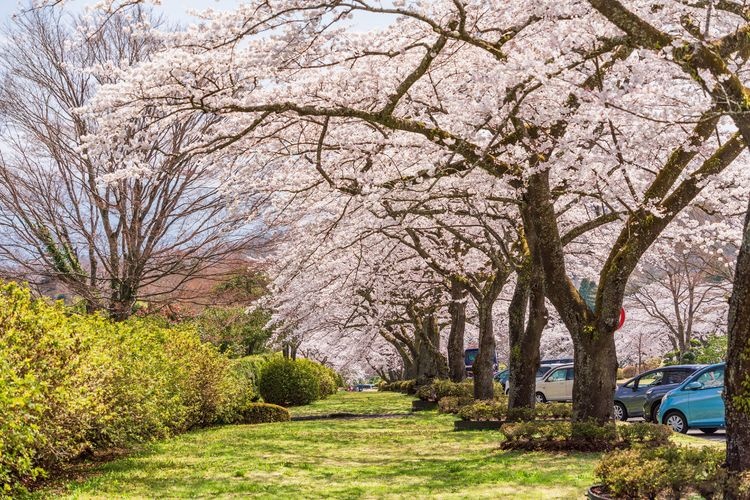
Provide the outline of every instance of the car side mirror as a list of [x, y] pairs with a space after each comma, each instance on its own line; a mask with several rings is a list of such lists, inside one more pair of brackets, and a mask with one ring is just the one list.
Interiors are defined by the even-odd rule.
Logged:
[[693, 381], [686, 385], [685, 388], [687, 390], [698, 390], [703, 388], [703, 383], [702, 383], [698, 381]]
[[632, 391], [635, 392], [638, 390], [638, 384], [633, 384], [632, 387]]

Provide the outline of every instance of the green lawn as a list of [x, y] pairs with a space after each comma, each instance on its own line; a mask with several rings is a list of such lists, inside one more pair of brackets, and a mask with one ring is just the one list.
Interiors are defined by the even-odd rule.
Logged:
[[[426, 498], [581, 498], [593, 479], [592, 471], [598, 454], [562, 454], [506, 452], [498, 449], [498, 432], [453, 432], [453, 417], [427, 412], [389, 419], [335, 420], [219, 427], [188, 434], [150, 446], [133, 456], [102, 465], [85, 481], [70, 484], [48, 493], [76, 498], [149, 497], [199, 497], [328, 498]], [[338, 411], [384, 413], [409, 411], [411, 397], [390, 393], [340, 393], [327, 400], [303, 409], [293, 409], [294, 414], [329, 413]]]
[[406, 398], [403, 394], [391, 392], [340, 392], [332, 397], [317, 401], [309, 405], [291, 408], [290, 411], [293, 417], [300, 416], [306, 416], [325, 415], [339, 413], [374, 414], [409, 414], [411, 410], [411, 401], [413, 397]]

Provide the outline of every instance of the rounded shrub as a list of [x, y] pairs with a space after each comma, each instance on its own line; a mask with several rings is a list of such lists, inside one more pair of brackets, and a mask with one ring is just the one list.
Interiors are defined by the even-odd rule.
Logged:
[[306, 360], [294, 360], [278, 357], [269, 361], [263, 368], [261, 374], [259, 388], [261, 396], [265, 402], [284, 406], [298, 406], [308, 404], [320, 398], [321, 394], [319, 370], [311, 363]]
[[611, 452], [603, 456], [596, 468], [595, 473], [607, 493], [617, 498], [718, 498], [722, 495], [727, 480], [726, 471], [722, 466], [726, 458], [724, 450], [711, 448], [693, 448], [668, 445], [652, 448], [639, 447]]
[[261, 370], [271, 357], [267, 355], [255, 355], [230, 360], [226, 375], [223, 379], [221, 392], [222, 396], [218, 421], [222, 423], [240, 423], [242, 419], [242, 410], [260, 399], [258, 386]]
[[241, 411], [258, 396], [243, 366], [230, 360], [210, 344], [203, 343], [193, 327], [170, 325], [162, 321], [135, 318], [115, 323], [102, 315], [77, 313], [61, 304], [32, 298], [28, 288], [14, 284], [0, 283], [0, 323], [4, 324], [0, 337], [0, 494], [22, 492], [23, 487], [68, 462], [93, 451], [124, 446], [164, 437], [196, 427], [241, 419]]
[[447, 396], [442, 398], [438, 401], [438, 411], [441, 413], [458, 414], [461, 409], [465, 406], [473, 404], [475, 400], [470, 397]]
[[289, 412], [286, 408], [274, 404], [264, 403], [252, 403], [242, 410], [240, 423], [249, 424], [254, 424], [280, 422], [290, 421], [291, 417]]
[[336, 379], [336, 372], [329, 368], [319, 363], [306, 359], [298, 359], [297, 362], [308, 365], [317, 375], [319, 384], [320, 397], [325, 398], [336, 393], [338, 387]]

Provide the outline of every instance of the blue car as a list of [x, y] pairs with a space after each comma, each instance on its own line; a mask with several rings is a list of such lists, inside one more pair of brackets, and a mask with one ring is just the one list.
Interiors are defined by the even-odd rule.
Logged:
[[506, 386], [509, 376], [509, 371], [510, 370], [506, 369], [504, 370], [499, 372], [494, 376], [494, 380], [502, 385], [502, 386], [505, 391]]
[[725, 363], [708, 366], [694, 373], [676, 388], [665, 395], [658, 410], [657, 421], [670, 426], [675, 432], [686, 433], [689, 429], [696, 428], [707, 434], [711, 434], [719, 428], [725, 427], [725, 409], [723, 396]]
[[643, 417], [648, 420], [655, 416], [657, 406], [652, 403], [653, 409], [651, 407], [645, 408], [644, 403], [649, 399], [660, 403], [663, 395], [679, 386], [687, 378], [705, 365], [678, 365], [658, 368], [644, 372], [617, 387], [614, 397], [614, 415], [616, 419], [624, 421], [634, 417]]

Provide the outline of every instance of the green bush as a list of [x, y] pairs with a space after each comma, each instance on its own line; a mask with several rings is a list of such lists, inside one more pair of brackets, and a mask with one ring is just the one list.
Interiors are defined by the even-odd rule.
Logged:
[[535, 420], [537, 415], [537, 408], [530, 408], [522, 407], [520, 408], [508, 408], [506, 418], [510, 421], [528, 421]]
[[193, 319], [193, 323], [203, 341], [214, 345], [223, 353], [231, 357], [245, 357], [263, 352], [266, 348], [266, 344], [273, 332], [273, 331], [265, 326], [270, 322], [271, 315], [268, 311], [258, 308], [248, 313], [247, 307], [208, 307]]
[[254, 401], [258, 400], [260, 396], [259, 387], [260, 376], [263, 368], [275, 355], [264, 354], [239, 358], [231, 360], [231, 368], [232, 372], [236, 373], [239, 378], [247, 383], [253, 394]]
[[435, 391], [434, 384], [428, 384], [419, 387], [416, 392], [418, 398], [424, 401], [431, 401], [433, 402], [438, 401]]
[[256, 355], [231, 360], [227, 375], [223, 380], [221, 392], [224, 398], [218, 420], [222, 423], [240, 423], [242, 419], [241, 412], [252, 403], [257, 402], [260, 397], [258, 385], [263, 366], [271, 359], [271, 355]]
[[542, 404], [538, 405], [534, 408], [520, 408], [508, 409], [508, 403], [507, 398], [502, 397], [494, 401], [479, 401], [463, 405], [459, 413], [462, 419], [467, 420], [499, 420], [520, 421], [545, 420], [570, 420], [572, 416], [572, 405], [568, 403], [562, 403]]
[[399, 383], [399, 391], [408, 394], [416, 394], [416, 380], [406, 380]]
[[417, 390], [415, 380], [405, 380], [401, 381], [395, 381], [388, 383], [382, 383], [378, 385], [378, 390], [382, 391], [399, 392], [407, 394], [415, 394]]
[[[416, 396], [423, 400], [428, 401], [437, 402], [446, 397], [454, 397], [473, 398], [473, 380], [469, 379], [459, 383], [444, 379], [437, 379], [428, 384], [424, 385], [416, 389]], [[495, 400], [507, 400], [502, 385], [498, 383], [494, 383]]]
[[572, 429], [572, 424], [569, 422], [544, 422], [528, 421], [508, 424], [504, 424], [501, 428], [501, 432], [505, 438], [506, 442], [510, 443], [538, 441], [565, 441], [571, 439]]
[[539, 404], [535, 405], [533, 418], [540, 420], [568, 420], [572, 419], [573, 411], [573, 407], [571, 403], [550, 403], [546, 404]]
[[537, 420], [504, 424], [500, 430], [506, 439], [502, 446], [507, 449], [570, 450], [594, 451], [636, 447], [651, 448], [670, 445], [671, 428], [645, 423], [636, 423], [616, 426], [613, 422], [604, 425], [594, 422], [578, 422], [546, 420]]
[[252, 403], [242, 410], [240, 423], [249, 424], [269, 423], [290, 421], [291, 417], [289, 411], [285, 408], [277, 405], [265, 403]]
[[35, 465], [34, 444], [40, 444], [44, 437], [39, 428], [40, 420], [43, 414], [43, 406], [42, 395], [38, 382], [32, 374], [28, 374], [24, 377], [18, 377], [0, 350], [0, 497], [11, 491], [11, 487], [21, 479], [34, 480], [44, 471]]
[[474, 402], [473, 398], [469, 397], [446, 396], [442, 398], [438, 401], [438, 411], [441, 413], [458, 414], [461, 409], [465, 406], [470, 405]]
[[295, 360], [278, 357], [268, 362], [262, 369], [259, 388], [262, 397], [265, 402], [284, 406], [298, 406], [308, 404], [319, 399], [323, 396], [321, 389], [321, 372], [311, 361], [301, 359]]
[[500, 420], [504, 420], [507, 414], [507, 403], [503, 402], [485, 401], [475, 401], [474, 403], [463, 406], [458, 413], [462, 420], [479, 421]]
[[601, 460], [595, 470], [596, 475], [608, 493], [618, 498], [654, 498], [658, 497], [683, 498], [695, 492], [705, 498], [720, 498], [726, 478], [722, 464], [725, 460], [725, 450], [706, 448], [689, 448], [670, 445], [656, 448], [645, 448], [641, 447], [608, 453]]
[[92, 451], [165, 437], [194, 427], [228, 420], [252, 399], [252, 391], [233, 370], [229, 360], [210, 345], [203, 343], [192, 327], [174, 327], [153, 320], [136, 319], [115, 323], [100, 315], [78, 314], [61, 304], [32, 298], [28, 289], [19, 285], [0, 283], [0, 464], [0, 491], [13, 492], [67, 462]]
[[643, 444], [651, 446], [656, 446], [665, 445], [670, 442], [670, 438], [673, 432], [671, 428], [665, 425], [652, 424], [648, 423], [632, 423], [617, 426], [617, 431], [620, 439], [632, 446], [639, 444]]
[[421, 399], [427, 401], [439, 401], [445, 397], [454, 397], [473, 398], [473, 383], [469, 380], [459, 383], [453, 382], [449, 380], [442, 380], [438, 379], [427, 385], [420, 387], [417, 391], [417, 396]]
[[335, 371], [319, 363], [306, 359], [298, 359], [299, 363], [307, 364], [317, 375], [319, 383], [320, 398], [325, 398], [336, 393], [339, 386], [337, 382], [337, 375]]

